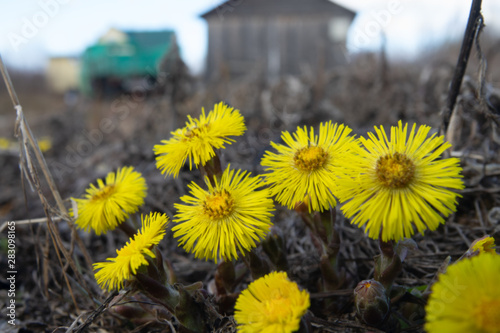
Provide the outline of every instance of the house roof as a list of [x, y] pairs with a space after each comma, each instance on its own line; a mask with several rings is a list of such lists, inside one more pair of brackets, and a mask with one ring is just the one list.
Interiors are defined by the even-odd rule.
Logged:
[[337, 14], [342, 14], [353, 17], [355, 16], [356, 12], [335, 3], [329, 0], [227, 0], [200, 16], [203, 18], [208, 19], [214, 16], [220, 17], [225, 14], [240, 16], [263, 16], [286, 15], [295, 15], [322, 14], [326, 13]]
[[[101, 37], [97, 43], [88, 47], [82, 55], [82, 80], [85, 84], [89, 83], [92, 78], [101, 77], [106, 77], [125, 78], [151, 75], [157, 73], [157, 66], [161, 59], [176, 41], [171, 37], [175, 36], [175, 32], [170, 30], [156, 31], [123, 31], [116, 29], [110, 29], [105, 35]], [[89, 86], [82, 89], [90, 90]]]
[[145, 48], [155, 46], [160, 46], [169, 45], [171, 41], [171, 37], [175, 35], [174, 31], [168, 30], [162, 31], [123, 31], [129, 38], [129, 42], [135, 45], [140, 48]]

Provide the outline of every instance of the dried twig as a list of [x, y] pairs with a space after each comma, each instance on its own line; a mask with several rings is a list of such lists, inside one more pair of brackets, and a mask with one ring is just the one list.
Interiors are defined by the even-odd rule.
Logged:
[[[22, 172], [32, 189], [36, 189], [44, 209], [47, 219], [47, 224], [48, 230], [53, 242], [57, 257], [62, 268], [62, 272], [76, 308], [78, 308], [77, 303], [67, 276], [67, 270], [70, 265], [80, 283], [85, 288], [87, 288], [85, 282], [72, 257], [72, 250], [69, 252], [64, 246], [59, 233], [53, 222], [53, 218], [52, 214], [54, 210], [50, 205], [42, 190], [38, 170], [35, 164], [37, 162], [48, 185], [59, 210], [57, 213], [67, 221], [72, 231], [72, 239], [77, 241], [86, 260], [90, 268], [92, 262], [83, 243], [78, 235], [53, 179], [46, 162], [35, 138], [26, 120], [18, 98], [7, 70], [0, 55], [0, 71], [17, 114], [16, 125], [16, 135], [19, 139], [19, 143], [20, 147], [19, 152], [19, 165]], [[68, 263], [64, 266], [60, 255], [60, 251]], [[32, 159], [32, 152], [35, 156], [35, 160]]]
[[[44, 218], [39, 218], [22, 220], [14, 221], [16, 226], [25, 225], [27, 225], [47, 222], [47, 217], [42, 217]], [[8, 225], [8, 221], [5, 221], [0, 227], [0, 233], [2, 233]], [[54, 217], [52, 220], [54, 221], [52, 222], [58, 222], [62, 221], [62, 218], [58, 217]]]
[[463, 40], [452, 80], [448, 94], [445, 108], [443, 114], [442, 132], [446, 133], [453, 110], [458, 96], [469, 58], [471, 49], [475, 39], [477, 36], [477, 31], [482, 25], [481, 4], [483, 0], [473, 0]]
[[75, 324], [84, 316], [79, 316], [70, 327], [71, 328], [68, 328], [67, 332], [72, 332], [79, 333], [87, 331], [88, 327], [105, 311], [108, 309], [108, 306], [114, 298], [114, 297], [118, 295], [118, 291], [117, 293], [116, 291], [111, 293], [101, 305], [89, 315], [83, 323], [78, 326], [79, 327], [74, 328]]

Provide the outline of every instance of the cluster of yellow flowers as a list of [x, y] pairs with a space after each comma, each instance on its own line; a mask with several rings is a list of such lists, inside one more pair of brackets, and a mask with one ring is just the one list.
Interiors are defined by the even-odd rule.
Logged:
[[[266, 237], [272, 225], [273, 199], [291, 209], [301, 202], [307, 203], [308, 211], [322, 212], [341, 203], [341, 210], [351, 223], [364, 228], [369, 237], [375, 239], [399, 241], [412, 236], [416, 231], [435, 230], [457, 207], [458, 190], [464, 188], [459, 160], [455, 158], [442, 158], [443, 152], [451, 146], [443, 137], [430, 133], [431, 127], [404, 124], [400, 121], [396, 127], [391, 127], [389, 136], [383, 127], [375, 127], [375, 133], [368, 133], [368, 138], [356, 138], [349, 127], [331, 122], [321, 123], [317, 134], [313, 128], [299, 127], [294, 133], [282, 132], [283, 144], [271, 142], [274, 152], [266, 151], [261, 162], [266, 174], [252, 177], [246, 170], [234, 170], [229, 167], [214, 173], [206, 173], [203, 187], [193, 182], [188, 186], [190, 193], [180, 198], [182, 202], [174, 205], [177, 210], [172, 231], [180, 246], [198, 258], [231, 261], [255, 248], [260, 240]], [[188, 159], [190, 169], [208, 167], [217, 156], [217, 150], [235, 141], [230, 136], [242, 136], [246, 129], [242, 115], [232, 107], [219, 103], [206, 115], [204, 109], [198, 119], [189, 117], [184, 127], [173, 132], [171, 138], [154, 147], [157, 167], [165, 176], [177, 176]], [[235, 318], [242, 332], [291, 332], [298, 329], [300, 320], [309, 307], [309, 294], [303, 291], [282, 272], [274, 272], [253, 282], [241, 294], [237, 300]], [[76, 206], [73, 212], [77, 225], [86, 230], [92, 229], [99, 235], [117, 227], [143, 204], [147, 189], [145, 179], [131, 167], [125, 167], [97, 182], [97, 186], [91, 185], [83, 199], [75, 199]], [[149, 264], [146, 257], [156, 258], [151, 250], [164, 236], [168, 218], [163, 214], [151, 214], [144, 218], [142, 229], [108, 262], [95, 264], [96, 278], [100, 286], [110, 290], [119, 289], [136, 273], [140, 266]], [[498, 310], [500, 295], [491, 294], [490, 301], [471, 311], [482, 328], [496, 322], [487, 310], [490, 305]], [[498, 257], [493, 255], [470, 260], [464, 270], [473, 271], [480, 268], [489, 273], [498, 272], [500, 266]], [[478, 277], [472, 282], [496, 290], [493, 279]], [[465, 277], [458, 264], [449, 268], [450, 280], [456, 274]], [[434, 294], [439, 295], [448, 292], [437, 285]], [[461, 306], [472, 309], [474, 302], [464, 301]], [[431, 298], [429, 309], [441, 306]], [[443, 310], [439, 316], [446, 316], [447, 312]], [[471, 292], [470, 299], [477, 297]], [[480, 316], [477, 309], [484, 310]], [[468, 287], [472, 280], [463, 285]]]
[[416, 124], [408, 134], [408, 125], [403, 126], [401, 120], [396, 128], [392, 126], [389, 139], [383, 127], [375, 128], [376, 136], [372, 133], [368, 133], [369, 139], [361, 138], [356, 140], [348, 134], [352, 131], [344, 125], [333, 125], [329, 122], [320, 125], [319, 135], [314, 135], [313, 127], [307, 134], [307, 129], [298, 128], [292, 137], [287, 131], [281, 136], [287, 146], [270, 143], [279, 153], [267, 152], [261, 162], [269, 173], [265, 176], [277, 201], [291, 208], [298, 202], [307, 198], [311, 210], [321, 211], [336, 205], [335, 196], [343, 204], [341, 208], [346, 217], [351, 219], [351, 223], [364, 227], [370, 238], [378, 239], [380, 234], [383, 241], [392, 240], [399, 241], [414, 234], [414, 225], [420, 233], [426, 229], [435, 230], [440, 223], [444, 223], [444, 218], [456, 210], [458, 193], [452, 190], [464, 189], [458, 158], [441, 159], [442, 152], [451, 146], [442, 136], [438, 137], [434, 134], [428, 137], [430, 126], [420, 126], [416, 132]]

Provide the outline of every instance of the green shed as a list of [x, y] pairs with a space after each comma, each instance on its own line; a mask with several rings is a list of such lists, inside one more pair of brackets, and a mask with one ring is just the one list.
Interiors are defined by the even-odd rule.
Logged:
[[81, 90], [86, 95], [117, 93], [137, 89], [142, 85], [145, 90], [158, 76], [158, 66], [162, 58], [176, 42], [175, 34], [172, 30], [154, 31], [123, 31], [112, 28], [93, 45], [87, 48], [81, 58]]

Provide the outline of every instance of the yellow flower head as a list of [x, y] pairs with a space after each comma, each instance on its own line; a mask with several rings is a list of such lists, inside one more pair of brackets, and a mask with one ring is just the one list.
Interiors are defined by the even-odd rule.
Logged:
[[0, 149], [3, 150], [7, 150], [9, 149], [11, 145], [11, 141], [8, 139], [4, 137], [0, 137]]
[[466, 255], [468, 256], [472, 256], [478, 254], [486, 253], [490, 253], [494, 254], [496, 253], [495, 248], [495, 240], [492, 236], [487, 235], [475, 240], [474, 240], [467, 252]]
[[306, 200], [310, 211], [322, 211], [336, 205], [335, 194], [337, 187], [337, 180], [341, 171], [339, 163], [357, 144], [354, 138], [348, 135], [352, 130], [344, 125], [339, 125], [329, 122], [320, 124], [319, 135], [315, 135], [313, 127], [308, 133], [307, 127], [299, 128], [292, 135], [286, 131], [282, 133], [282, 139], [286, 145], [278, 144], [271, 142], [272, 146], [278, 153], [266, 152], [261, 162], [265, 170], [269, 172], [266, 176], [266, 182], [271, 185], [271, 191], [277, 201], [291, 209], [297, 204]]
[[155, 259], [155, 255], [151, 248], [162, 240], [165, 234], [165, 229], [168, 222], [168, 218], [165, 214], [155, 213], [151, 213], [145, 217], [141, 216], [142, 222], [142, 227], [126, 245], [117, 251], [117, 256], [113, 258], [107, 258], [107, 262], [102, 262], [94, 264], [94, 270], [100, 270], [95, 273], [95, 277], [100, 287], [107, 290], [121, 289], [125, 281], [129, 280], [132, 276], [137, 273], [138, 268], [143, 265], [149, 265], [145, 255]]
[[426, 319], [425, 330], [429, 333], [500, 333], [500, 289], [498, 285], [500, 273], [500, 255], [485, 253], [478, 256], [462, 260], [448, 267], [446, 273], [440, 275], [438, 281], [432, 286], [431, 294], [426, 307]]
[[272, 224], [270, 218], [274, 209], [273, 202], [267, 189], [258, 190], [261, 185], [261, 179], [257, 177], [250, 177], [246, 172], [231, 170], [229, 165], [220, 179], [214, 179], [215, 185], [212, 185], [206, 176], [205, 180], [208, 190], [203, 189], [193, 182], [189, 185], [191, 196], [186, 195], [180, 198], [185, 204], [174, 204], [178, 211], [176, 218], [177, 225], [172, 228], [175, 238], [179, 237], [179, 244], [188, 252], [194, 252], [196, 258], [214, 259], [216, 263], [219, 258], [229, 259], [238, 258], [237, 249], [241, 252], [247, 251], [257, 246], [256, 242], [267, 234]]
[[81, 228], [87, 231], [92, 228], [97, 235], [114, 229], [126, 219], [128, 215], [137, 212], [140, 206], [144, 205], [144, 199], [147, 193], [147, 188], [146, 181], [139, 172], [135, 171], [133, 167], [124, 167], [117, 170], [116, 174], [113, 172], [108, 173], [104, 182], [101, 178], [97, 180], [97, 187], [92, 184], [86, 191], [84, 198], [80, 199], [73, 198], [77, 205], [77, 212], [71, 212], [76, 218], [76, 224]]
[[442, 136], [438, 137], [434, 134], [427, 138], [431, 127], [423, 125], [417, 129], [414, 124], [408, 136], [408, 125], [403, 126], [401, 120], [397, 127], [392, 127], [389, 140], [382, 126], [379, 128], [375, 127], [376, 136], [372, 133], [368, 133], [369, 139], [359, 138], [365, 149], [360, 148], [357, 155], [345, 161], [345, 166], [351, 176], [342, 178], [338, 183], [339, 187], [337, 194], [340, 201], [344, 203], [342, 210], [347, 218], [360, 227], [365, 226], [369, 237], [377, 240], [381, 232], [382, 241], [397, 240], [410, 237], [414, 232], [413, 224], [420, 233], [427, 229], [434, 230], [445, 221], [443, 216], [447, 216], [456, 210], [458, 194], [451, 189], [464, 189], [459, 161], [455, 158], [440, 159], [441, 154], [451, 146]]
[[234, 317], [238, 325], [238, 331], [245, 333], [268, 332], [266, 333], [279, 332], [285, 333], [297, 331], [299, 328], [301, 318], [307, 311], [310, 305], [310, 301], [308, 292], [304, 290], [300, 291], [297, 284], [289, 280], [285, 272], [273, 272], [263, 277], [258, 279], [250, 284], [247, 289], [240, 294], [236, 302]]
[[41, 151], [41, 152], [45, 152], [51, 149], [52, 147], [52, 141], [50, 137], [42, 137], [39, 141], [38, 139], [38, 144]]
[[204, 108], [199, 119], [194, 119], [189, 116], [185, 127], [172, 132], [172, 137], [168, 140], [162, 140], [162, 145], [154, 145], [154, 151], [157, 156], [157, 167], [164, 174], [178, 176], [180, 169], [188, 158], [191, 170], [193, 163], [197, 168], [200, 164], [203, 166], [215, 156], [215, 149], [225, 148], [224, 144], [230, 144], [235, 141], [228, 136], [241, 136], [246, 129], [243, 116], [236, 110], [221, 102], [214, 106], [214, 110], [205, 115]]

